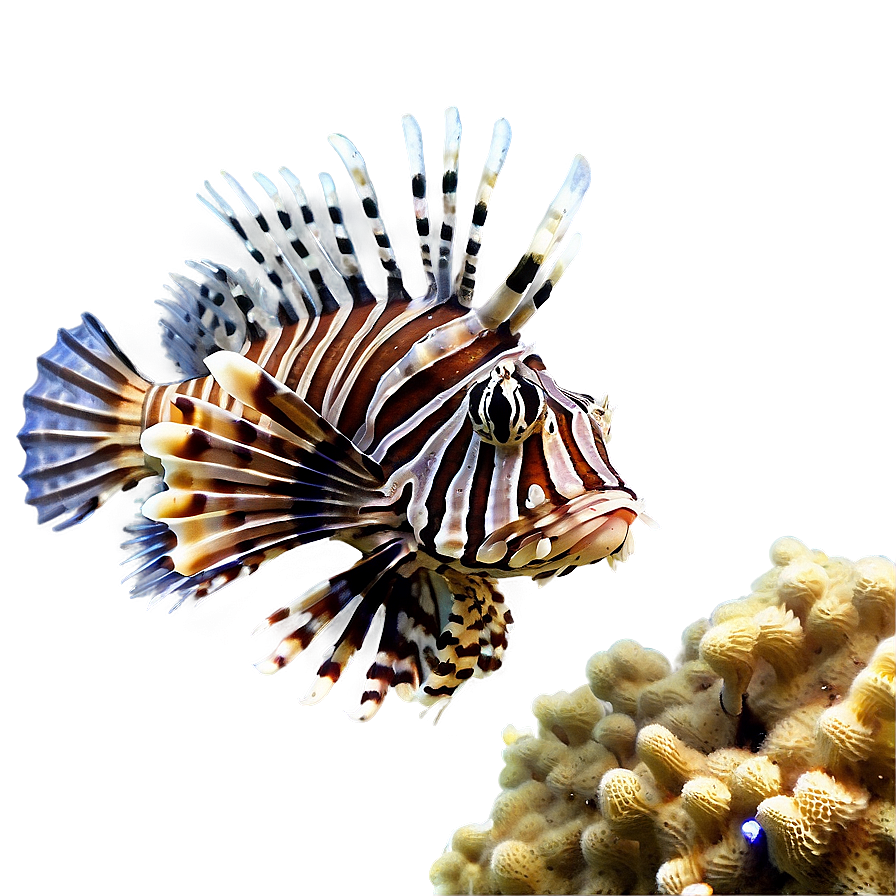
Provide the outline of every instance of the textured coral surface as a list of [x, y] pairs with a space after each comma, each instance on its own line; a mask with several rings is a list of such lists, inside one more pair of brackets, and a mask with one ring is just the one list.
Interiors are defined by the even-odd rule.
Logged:
[[896, 569], [890, 561], [874, 556], [854, 563], [810, 550], [794, 538], [781, 538], [771, 548], [772, 569], [755, 581], [751, 595], [723, 604], [684, 631], [682, 656], [675, 670], [660, 653], [623, 640], [588, 661], [586, 686], [535, 700], [536, 735], [507, 730], [501, 786], [489, 824], [459, 828], [445, 854], [432, 866], [431, 879], [438, 894], [607, 893], [894, 893], [894, 716]]

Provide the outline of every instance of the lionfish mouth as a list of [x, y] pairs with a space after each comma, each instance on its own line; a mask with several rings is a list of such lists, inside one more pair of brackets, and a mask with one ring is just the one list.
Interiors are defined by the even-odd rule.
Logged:
[[502, 527], [489, 535], [477, 553], [477, 560], [488, 564], [497, 563], [512, 570], [539, 570], [534, 579], [546, 578], [575, 567], [590, 564], [606, 558], [615, 561], [626, 560], [633, 546], [629, 527], [641, 513], [642, 503], [626, 492], [621, 491], [587, 492], [560, 505], [545, 502], [524, 517]]

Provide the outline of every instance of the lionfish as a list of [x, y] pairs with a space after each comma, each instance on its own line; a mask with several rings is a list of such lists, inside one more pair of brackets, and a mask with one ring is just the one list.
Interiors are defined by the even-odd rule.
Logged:
[[431, 231], [421, 130], [412, 116], [402, 119], [426, 294], [409, 295], [364, 160], [344, 135], [329, 137], [352, 180], [385, 273], [385, 295], [372, 294], [330, 176], [320, 174], [328, 220], [316, 219], [296, 175], [282, 167], [283, 189], [261, 174], [253, 175], [271, 208], [263, 210], [232, 176], [222, 173], [237, 202], [232, 205], [207, 182], [202, 202], [239, 238], [249, 256], [240, 270], [207, 261], [188, 263], [193, 278], [173, 274], [161, 316], [164, 348], [184, 376], [173, 383], [154, 383], [141, 374], [96, 318], [88, 313], [38, 360], [39, 378], [25, 396], [26, 422], [19, 437], [28, 458], [22, 476], [41, 523], [61, 518], [57, 530], [83, 521], [111, 496], [147, 477], [159, 477], [136, 522], [126, 528], [134, 596], [196, 601], [286, 550], [330, 537], [359, 549], [359, 561], [267, 617], [280, 645], [257, 666], [264, 672], [278, 671], [318, 638], [331, 636], [307, 702], [322, 699], [369, 635], [379, 641], [360, 696], [359, 718], [371, 718], [390, 689], [427, 706], [448, 699], [464, 681], [500, 668], [511, 618], [495, 580], [513, 575], [545, 580], [602, 559], [623, 560], [631, 550], [630, 528], [641, 506], [608, 460], [609, 405], [557, 385], [539, 356], [519, 338], [521, 329], [548, 298], [579, 246], [578, 235], [554, 254], [590, 183], [589, 163], [578, 155], [519, 263], [486, 301], [472, 305], [478, 254], [489, 201], [510, 144], [510, 125], [497, 121], [477, 193], [468, 239], [455, 276], [456, 183], [462, 126], [455, 108], [446, 112], [441, 227]]

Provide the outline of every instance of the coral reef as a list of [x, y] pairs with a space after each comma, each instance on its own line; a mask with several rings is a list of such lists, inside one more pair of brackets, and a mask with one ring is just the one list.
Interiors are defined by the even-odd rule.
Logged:
[[622, 640], [587, 662], [588, 685], [534, 701], [537, 734], [505, 731], [505, 764], [490, 824], [461, 827], [430, 873], [437, 893], [509, 894], [559, 893], [894, 893], [894, 768], [896, 567], [885, 558], [869, 557], [854, 563], [810, 550], [794, 538], [781, 538], [770, 549], [774, 568], [755, 581], [751, 595], [719, 605], [710, 617], [685, 629], [681, 657], [674, 671], [662, 654]]

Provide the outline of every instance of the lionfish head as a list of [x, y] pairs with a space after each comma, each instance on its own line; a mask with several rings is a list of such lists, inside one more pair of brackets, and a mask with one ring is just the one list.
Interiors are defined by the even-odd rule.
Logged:
[[531, 354], [521, 359], [503, 359], [467, 390], [467, 415], [478, 438], [495, 449], [495, 468], [502, 473], [492, 484], [504, 489], [504, 495], [493, 495], [492, 529], [476, 553], [477, 561], [492, 564], [506, 575], [527, 575], [543, 580], [607, 558], [612, 562], [626, 559], [632, 548], [630, 527], [640, 512], [640, 502], [611, 466], [607, 453], [611, 414], [607, 398], [600, 400], [558, 387], [538, 356]]

